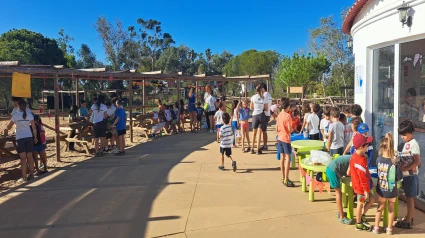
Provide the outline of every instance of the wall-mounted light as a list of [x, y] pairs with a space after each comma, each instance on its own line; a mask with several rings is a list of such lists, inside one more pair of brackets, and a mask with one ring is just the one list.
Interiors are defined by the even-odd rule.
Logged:
[[403, 0], [403, 3], [399, 9], [398, 7], [399, 15], [399, 19], [402, 24], [403, 28], [405, 24], [409, 27], [411, 27], [412, 23], [412, 17], [410, 16], [408, 16], [408, 12], [411, 7], [409, 7]]

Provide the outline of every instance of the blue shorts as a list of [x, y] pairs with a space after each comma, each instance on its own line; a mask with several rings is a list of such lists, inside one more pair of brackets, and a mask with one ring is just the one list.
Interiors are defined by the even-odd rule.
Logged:
[[340, 178], [338, 178], [334, 171], [329, 168], [326, 168], [326, 176], [328, 180], [330, 183], [330, 187], [336, 189], [336, 188], [340, 188], [341, 186], [340, 182]]
[[292, 150], [291, 144], [290, 143], [286, 143], [281, 141], [278, 141], [278, 151], [282, 154], [290, 155]]
[[224, 124], [217, 124], [216, 127], [216, 129], [220, 129], [223, 125]]
[[339, 156], [344, 155], [344, 149], [342, 146], [341, 148], [335, 149], [330, 149], [330, 155], [331, 157], [336, 154], [341, 155]]
[[40, 145], [34, 145], [33, 148], [33, 152], [37, 152], [38, 153], [44, 151], [46, 148], [46, 144], [42, 144]]
[[194, 103], [192, 104], [191, 102], [188, 106], [188, 111], [191, 112], [195, 112], [196, 111], [196, 107]]
[[416, 175], [412, 175], [414, 176], [409, 176], [403, 177], [403, 179], [402, 183], [404, 192], [406, 197], [417, 197], [418, 193], [418, 176]]

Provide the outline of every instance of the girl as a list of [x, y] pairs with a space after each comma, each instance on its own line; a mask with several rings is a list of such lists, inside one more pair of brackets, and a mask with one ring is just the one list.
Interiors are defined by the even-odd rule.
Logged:
[[177, 119], [177, 123], [176, 124], [179, 132], [183, 132], [181, 125], [181, 117], [180, 110], [181, 112], [179, 102], [176, 102], [175, 105], [174, 111], [176, 115]]
[[[34, 120], [36, 128], [36, 133], [37, 143], [34, 143], [33, 157], [35, 162], [35, 168], [37, 172], [38, 175], [40, 175], [48, 172], [47, 167], [47, 156], [45, 151], [46, 147], [46, 141], [45, 132], [41, 119], [39, 115], [34, 115]], [[43, 165], [43, 171], [41, 171], [38, 165], [38, 157], [39, 155]]]
[[[249, 123], [248, 121], [250, 117], [250, 108], [248, 108], [247, 103], [245, 100], [241, 100], [238, 104], [238, 105], [237, 109], [239, 113], [238, 122], [241, 128], [242, 140], [242, 151], [245, 153], [250, 151], [250, 146], [249, 127]], [[245, 139], [246, 137], [248, 143], [248, 147], [245, 151]]]
[[259, 135], [257, 143], [257, 149], [258, 147], [257, 155], [262, 154], [260, 147], [262, 131], [262, 126], [260, 126], [264, 123], [268, 123], [265, 120], [265, 115], [264, 111], [269, 110], [267, 101], [265, 102], [261, 85], [256, 86], [256, 95], [255, 95], [251, 97], [250, 109], [253, 111], [252, 116], [253, 131], [252, 146], [251, 154], [255, 154], [254, 148], [254, 144], [256, 139], [257, 131], [259, 132]]
[[190, 128], [191, 132], [195, 132], [196, 124], [196, 106], [195, 104], [196, 96], [194, 92], [194, 88], [192, 87], [191, 87], [188, 94], [188, 99], [189, 97], [188, 104], [188, 108], [190, 120]]
[[[70, 113], [69, 111], [68, 123], [72, 123], [77, 122], [77, 116], [78, 110], [79, 110], [77, 105], [73, 105], [71, 108]], [[71, 151], [75, 151], [75, 143], [73, 142], [69, 142], [69, 145], [68, 150]], [[75, 135], [76, 131], [74, 130], [73, 131], [72, 129], [71, 134], [72, 139]]]
[[310, 108], [309, 104], [305, 103], [302, 106], [302, 115], [303, 117], [302, 122], [303, 120], [302, 125], [302, 127], [300, 131], [302, 133], [306, 126], [308, 117], [309, 117], [311, 109]]
[[346, 147], [344, 154], [350, 154], [351, 152], [352, 145], [354, 136], [357, 134], [358, 134], [358, 129], [357, 129], [359, 124], [363, 123], [362, 118], [360, 117], [354, 117], [351, 121], [352, 132], [352, 137], [350, 141]]
[[[33, 138], [33, 135], [36, 135], [36, 127], [34, 122], [34, 118], [32, 113], [27, 113], [27, 106], [26, 102], [22, 98], [18, 102], [18, 108], [13, 115], [11, 120], [8, 124], [6, 129], [4, 130], [4, 134], [7, 135], [9, 130], [11, 129], [14, 124], [16, 124], [16, 133], [17, 151], [19, 155], [21, 162], [21, 166], [22, 178], [17, 181], [24, 182], [30, 180], [34, 177], [34, 168], [33, 149], [33, 145], [39, 143], [36, 137]], [[30, 171], [28, 178], [26, 171], [28, 163]]]
[[[105, 119], [107, 116], [107, 109], [106, 105], [103, 104], [101, 98], [96, 98], [94, 99], [95, 103], [92, 106], [90, 110], [91, 115], [92, 113], [94, 126], [95, 144], [95, 156], [98, 157], [103, 156], [103, 151], [106, 145], [106, 128]], [[99, 145], [99, 141], [100, 143], [100, 148]]]
[[269, 124], [274, 121], [275, 121], [278, 115], [278, 105], [280, 102], [280, 100], [277, 100], [277, 103], [272, 105], [270, 108], [271, 120], [267, 123]]
[[180, 123], [182, 125], [180, 125], [182, 129], [182, 132], [184, 132], [184, 100], [182, 99], [180, 99], [179, 106]]
[[385, 230], [387, 235], [392, 235], [392, 230], [394, 218], [394, 205], [397, 195], [398, 197], [397, 181], [397, 177], [402, 179], [402, 174], [401, 167], [394, 164], [394, 146], [393, 137], [391, 133], [387, 133], [385, 137], [381, 141], [379, 153], [379, 157], [377, 159], [378, 180], [377, 182], [376, 191], [378, 198], [378, 206], [377, 211], [375, 217], [375, 224], [373, 228], [373, 233], [379, 234], [379, 225], [383, 210], [386, 202], [388, 201], [388, 212], [389, 210], [388, 226]]
[[234, 136], [233, 137], [233, 148], [236, 148], [236, 132], [238, 128], [238, 123], [239, 113], [237, 109], [239, 102], [238, 100], [234, 100], [232, 106], [231, 114], [232, 120], [232, 127]]
[[212, 94], [212, 89], [210, 85], [207, 85], [206, 88], [206, 92], [204, 96], [205, 102], [207, 105], [208, 117], [210, 128], [210, 133], [216, 132], [215, 129], [215, 123], [214, 116], [216, 112], [216, 106], [215, 108], [216, 99]]

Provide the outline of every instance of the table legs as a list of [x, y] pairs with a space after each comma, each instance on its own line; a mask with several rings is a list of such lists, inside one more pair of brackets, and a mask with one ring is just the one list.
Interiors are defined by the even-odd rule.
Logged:
[[343, 208], [347, 208], [347, 187], [345, 183], [341, 183], [341, 191], [342, 195], [341, 200], [342, 198], [342, 204]]
[[352, 219], [354, 218], [354, 213], [353, 209], [354, 203], [353, 192], [353, 188], [350, 186], [346, 186], [346, 193], [348, 198], [347, 205], [347, 218]]
[[300, 172], [300, 179], [302, 186], [301, 185], [302, 191], [303, 192], [307, 192], [306, 179], [305, 175], [304, 178]]
[[[314, 201], [314, 193], [313, 186], [313, 182], [310, 182], [309, 187], [309, 201]], [[314, 176], [314, 171], [309, 171], [309, 175], [311, 176], [312, 179]]]

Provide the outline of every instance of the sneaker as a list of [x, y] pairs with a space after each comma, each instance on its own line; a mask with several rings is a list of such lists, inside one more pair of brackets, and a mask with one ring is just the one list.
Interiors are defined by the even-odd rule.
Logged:
[[263, 146], [259, 149], [262, 150], [267, 151], [268, 149], [268, 147], [264, 146]]
[[373, 227], [368, 223], [366, 218], [365, 215], [362, 215], [361, 220], [362, 223], [369, 228]]
[[224, 166], [219, 166], [218, 169], [224, 171]]
[[232, 161], [232, 167], [234, 172], [236, 172], [237, 168], [236, 161]]
[[344, 219], [340, 219], [338, 218], [340, 223], [342, 224], [351, 225], [352, 223], [352, 219], [347, 218], [346, 216]]
[[387, 235], [393, 235], [392, 229], [391, 229], [387, 227], [385, 228], [384, 229]]
[[356, 223], [355, 228], [355, 230], [360, 231], [364, 230], [365, 231], [369, 231], [370, 229], [370, 227], [368, 227], [361, 222], [360, 223]]
[[215, 131], [211, 130], [208, 132], [212, 133]]
[[19, 179], [18, 182], [26, 182], [27, 180], [27, 178], [25, 177], [23, 177]]
[[111, 152], [114, 154], [118, 154], [116, 153], [120, 152], [118, 148], [115, 149]]
[[375, 234], [380, 234], [379, 227], [380, 226], [373, 226], [372, 228], [372, 232]]
[[[340, 216], [339, 212], [336, 212], [336, 217], [339, 218], [340, 218]], [[343, 212], [345, 218], [347, 215], [347, 213], [345, 212]]]
[[34, 175], [31, 174], [27, 177], [27, 181], [29, 181], [33, 179], [34, 179]]

